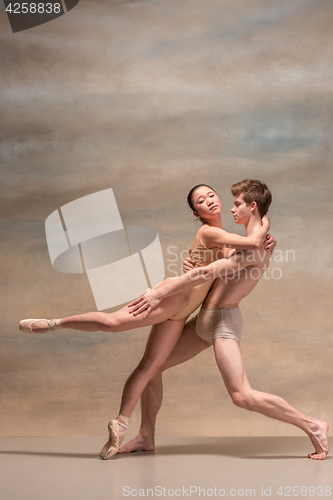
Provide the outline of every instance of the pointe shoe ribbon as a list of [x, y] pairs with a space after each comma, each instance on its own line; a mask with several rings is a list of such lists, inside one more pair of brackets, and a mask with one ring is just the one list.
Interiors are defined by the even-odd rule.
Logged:
[[[128, 427], [129, 418], [120, 414], [115, 420], [111, 420], [108, 424], [109, 437], [110, 445], [106, 452], [101, 451], [99, 455], [103, 460], [107, 460], [117, 453], [120, 445], [119, 442], [119, 438], [124, 436]], [[119, 419], [126, 423], [119, 422], [118, 418]], [[124, 427], [124, 430], [120, 428], [120, 426]]]
[[56, 330], [60, 328], [61, 328], [61, 319], [52, 320], [42, 319], [28, 319], [24, 320], [21, 320], [19, 324], [19, 329], [25, 333], [39, 333], [33, 331], [33, 324], [39, 321], [46, 321], [48, 325], [48, 327], [43, 328], [43, 330], [47, 328], [47, 332]]

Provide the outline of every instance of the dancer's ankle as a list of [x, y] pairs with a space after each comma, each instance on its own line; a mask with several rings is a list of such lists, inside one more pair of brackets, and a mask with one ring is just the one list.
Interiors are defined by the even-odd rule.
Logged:
[[[120, 413], [119, 414], [116, 420], [123, 426], [126, 428], [128, 427], [130, 419], [130, 417], [125, 416]], [[119, 421], [120, 419], [120, 423]]]
[[143, 439], [146, 440], [154, 440], [155, 432], [155, 428], [140, 428], [139, 431], [138, 435]]
[[63, 327], [61, 321], [63, 320], [59, 319], [55, 319], [51, 321], [55, 322], [54, 323], [55, 327], [55, 329], [62, 329]]

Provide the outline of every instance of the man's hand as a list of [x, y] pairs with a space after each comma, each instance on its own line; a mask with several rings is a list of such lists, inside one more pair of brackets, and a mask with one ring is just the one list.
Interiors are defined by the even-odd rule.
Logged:
[[264, 248], [268, 253], [269, 251], [270, 256], [272, 256], [273, 251], [277, 243], [276, 239], [271, 235], [269, 234], [266, 235], [266, 239], [264, 242]]
[[150, 314], [151, 310], [157, 307], [161, 300], [160, 294], [157, 289], [152, 289], [148, 288], [146, 292], [145, 292], [137, 299], [136, 299], [129, 304], [128, 303], [128, 307], [131, 307], [129, 313], [132, 313], [134, 317], [144, 311], [143, 318], [146, 318]]

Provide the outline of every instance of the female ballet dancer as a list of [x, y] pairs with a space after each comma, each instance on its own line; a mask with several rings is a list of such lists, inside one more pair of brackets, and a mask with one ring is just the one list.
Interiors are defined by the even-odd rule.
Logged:
[[[167, 298], [146, 318], [141, 315], [134, 316], [130, 314], [127, 306], [111, 314], [98, 312], [89, 313], [56, 320], [41, 320], [33, 319], [20, 321], [20, 329], [31, 334], [43, 333], [61, 328], [66, 328], [90, 332], [98, 331], [111, 332], [119, 332], [144, 326], [156, 325], [151, 331], [143, 358], [128, 379], [125, 385], [118, 419], [109, 422], [109, 439], [99, 455], [104, 459], [109, 458], [117, 452], [125, 432], [120, 427], [127, 427], [130, 416], [140, 396], [148, 382], [164, 362], [173, 348], [180, 336], [187, 317], [202, 303], [212, 284], [210, 280], [190, 290]], [[229, 233], [223, 230], [220, 216], [221, 208], [221, 202], [213, 189], [206, 185], [198, 185], [191, 190], [188, 196], [188, 202], [195, 216], [201, 219], [203, 224], [197, 233], [192, 248], [191, 256], [198, 267], [207, 265], [217, 259], [226, 256], [231, 251], [222, 247], [229, 245], [237, 249], [255, 249], [263, 243], [269, 226], [268, 218], [263, 219], [263, 226], [249, 238]], [[275, 244], [274, 237], [265, 241], [265, 249], [270, 250]], [[174, 278], [170, 278], [157, 285], [162, 286]]]

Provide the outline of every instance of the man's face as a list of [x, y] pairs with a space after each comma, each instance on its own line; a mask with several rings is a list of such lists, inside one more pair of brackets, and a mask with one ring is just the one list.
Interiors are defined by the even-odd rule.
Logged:
[[232, 215], [233, 214], [235, 222], [238, 224], [245, 224], [248, 222], [252, 212], [251, 211], [251, 205], [247, 205], [243, 198], [242, 194], [239, 195], [234, 198], [234, 205], [231, 210]]

